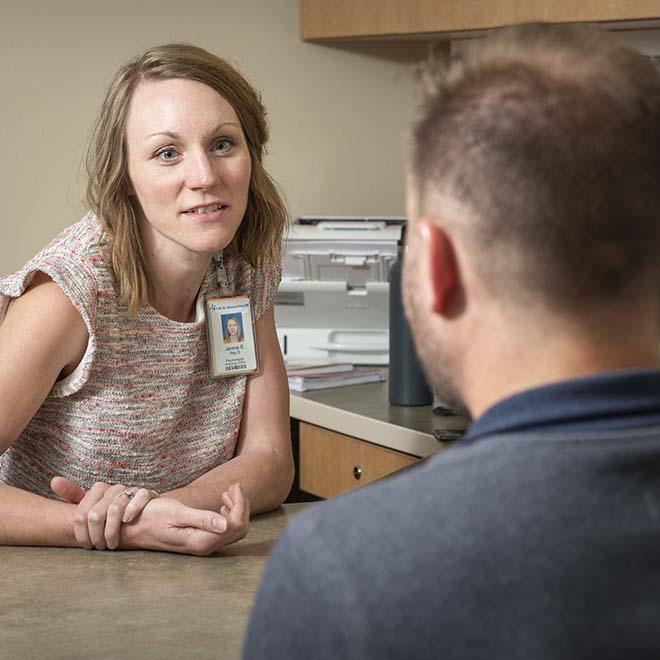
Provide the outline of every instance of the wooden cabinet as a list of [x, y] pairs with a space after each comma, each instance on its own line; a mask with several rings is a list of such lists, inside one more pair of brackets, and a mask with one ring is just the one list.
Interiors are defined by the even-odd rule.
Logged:
[[660, 0], [300, 0], [300, 33], [302, 39], [311, 40], [374, 37], [424, 35], [480, 30], [523, 22], [539, 20], [554, 22], [586, 22], [651, 21], [660, 19]]
[[328, 498], [358, 487], [416, 462], [418, 458], [363, 441], [316, 426], [301, 421], [299, 429], [299, 479], [300, 489], [323, 498]]
[[603, 22], [653, 20], [660, 18], [660, 0], [516, 0], [516, 22], [538, 21], [561, 22]]

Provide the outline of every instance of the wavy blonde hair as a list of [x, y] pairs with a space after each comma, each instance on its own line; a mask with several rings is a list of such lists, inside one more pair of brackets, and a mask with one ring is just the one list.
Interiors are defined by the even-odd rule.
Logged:
[[278, 188], [263, 166], [263, 160], [269, 135], [266, 113], [259, 94], [231, 64], [203, 49], [187, 44], [173, 43], [154, 47], [128, 62], [117, 71], [109, 86], [99, 114], [94, 125], [85, 160], [88, 178], [85, 201], [89, 209], [96, 214], [108, 239], [111, 264], [122, 302], [132, 315], [148, 301], [154, 291], [139, 232], [137, 202], [130, 194], [125, 129], [129, 103], [139, 82], [182, 78], [204, 83], [219, 93], [234, 109], [242, 126], [251, 159], [251, 172], [246, 213], [233, 239], [224, 252], [231, 257], [239, 257], [257, 267], [265, 261], [279, 259], [282, 235], [287, 223], [287, 209]]

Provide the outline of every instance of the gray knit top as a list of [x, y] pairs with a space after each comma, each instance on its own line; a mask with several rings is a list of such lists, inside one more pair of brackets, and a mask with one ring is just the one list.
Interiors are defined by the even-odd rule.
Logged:
[[0, 456], [0, 481], [52, 498], [49, 482], [54, 475], [63, 475], [88, 488], [96, 481], [142, 486], [162, 492], [183, 486], [234, 456], [246, 389], [246, 376], [215, 379], [209, 377], [204, 302], [207, 296], [250, 294], [256, 321], [271, 304], [281, 276], [280, 263], [256, 269], [238, 259], [214, 259], [200, 291], [195, 322], [182, 324], [164, 317], [147, 304], [132, 318], [119, 302], [107, 258], [107, 246], [100, 224], [92, 213], [76, 224], [67, 228], [18, 272], [0, 280], [0, 324], [4, 318], [10, 299], [22, 295], [37, 270], [50, 276], [76, 307], [88, 328], [89, 340], [83, 359], [73, 373], [56, 383], [34, 417], [10, 449]]

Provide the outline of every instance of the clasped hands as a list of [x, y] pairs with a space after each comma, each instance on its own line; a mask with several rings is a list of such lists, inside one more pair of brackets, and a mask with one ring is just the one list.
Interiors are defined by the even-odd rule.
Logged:
[[224, 546], [239, 540], [246, 535], [249, 527], [249, 502], [239, 484], [235, 484], [222, 494], [223, 504], [219, 512], [191, 508], [171, 497], [163, 496], [145, 488], [129, 488], [125, 485], [97, 482], [87, 491], [71, 480], [58, 476], [51, 479], [51, 490], [61, 498], [78, 506], [74, 515], [74, 533], [77, 543], [83, 548], [110, 549], [120, 548], [158, 550], [206, 556]]

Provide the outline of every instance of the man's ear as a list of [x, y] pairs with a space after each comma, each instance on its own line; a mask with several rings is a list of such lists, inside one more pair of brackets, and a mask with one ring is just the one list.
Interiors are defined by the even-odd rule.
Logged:
[[459, 273], [453, 241], [446, 231], [430, 220], [420, 219], [418, 223], [428, 262], [432, 297], [432, 312], [447, 316], [450, 312], [450, 306], [459, 285]]

